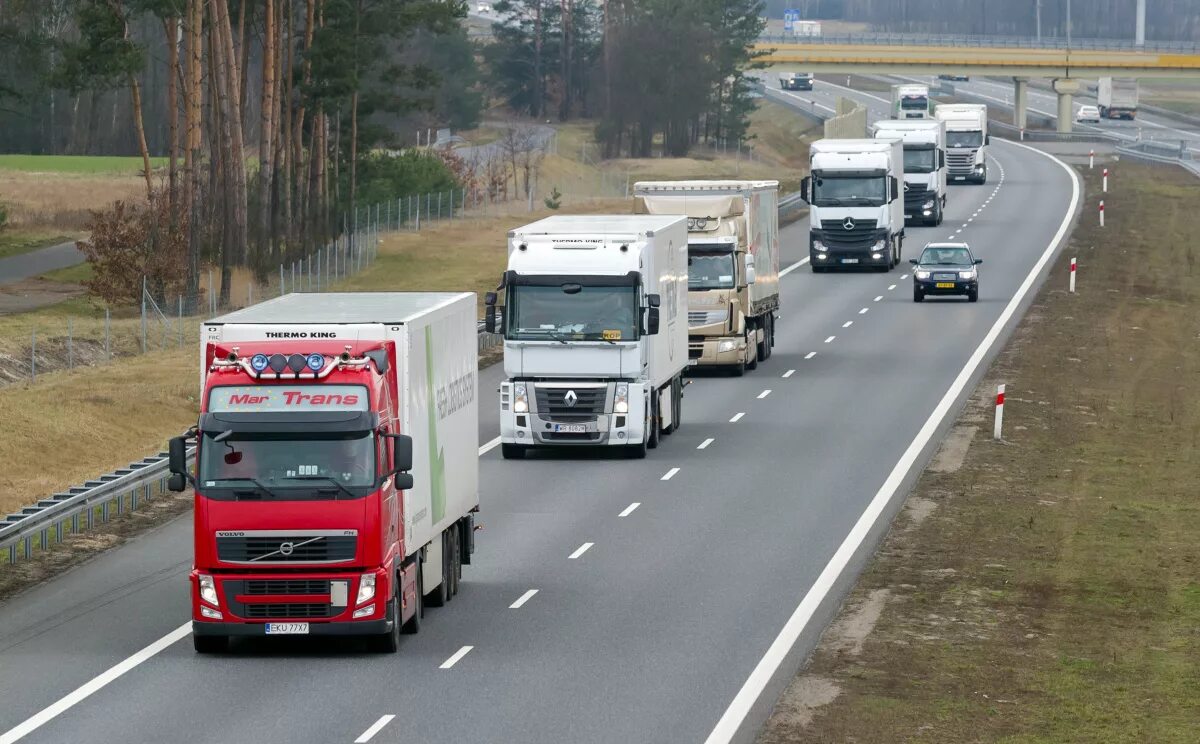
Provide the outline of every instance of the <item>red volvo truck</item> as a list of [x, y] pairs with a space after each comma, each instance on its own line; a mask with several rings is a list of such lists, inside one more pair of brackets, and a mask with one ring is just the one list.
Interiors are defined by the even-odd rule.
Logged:
[[[201, 328], [201, 415], [196, 429], [170, 442], [171, 489], [181, 491], [190, 485], [195, 492], [194, 567], [190, 575], [195, 649], [202, 653], [224, 651], [233, 636], [314, 635], [365, 635], [372, 649], [396, 652], [402, 632], [417, 633], [426, 606], [441, 606], [456, 594], [463, 564], [470, 563], [478, 495], [478, 424], [476, 298], [470, 293], [291, 294], [211, 320]], [[195, 446], [195, 462], [189, 466], [189, 446]]]

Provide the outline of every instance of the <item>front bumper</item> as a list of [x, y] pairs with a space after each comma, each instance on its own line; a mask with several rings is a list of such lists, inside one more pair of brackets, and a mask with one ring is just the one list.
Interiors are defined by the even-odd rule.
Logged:
[[[343, 622], [326, 622], [307, 620], [294, 621], [309, 623], [309, 631], [306, 636], [352, 636], [379, 635], [392, 632], [395, 620], [386, 619]], [[192, 620], [192, 631], [194, 635], [209, 636], [268, 637], [265, 631], [267, 623], [257, 622], [236, 623], [228, 622], [200, 621]], [[275, 622], [292, 622], [290, 621], [271, 621]], [[298, 637], [296, 636], [279, 636], [283, 637]]]
[[965, 280], [961, 279], [952, 280], [937, 280], [933, 279], [923, 280], [914, 279], [914, 287], [924, 295], [968, 295], [978, 291], [978, 279]]
[[538, 411], [514, 412], [511, 405], [502, 400], [500, 415], [501, 443], [529, 446], [621, 446], [641, 443], [645, 435], [645, 386], [637, 383], [629, 383], [629, 412], [622, 414], [608, 412], [566, 416], [546, 414]]
[[689, 366], [725, 366], [738, 365], [746, 361], [748, 347], [744, 338], [740, 337], [693, 337], [689, 339]]
[[862, 266], [890, 266], [890, 248], [885, 246], [882, 250], [866, 252], [860, 250], [852, 251], [826, 250], [810, 249], [810, 262], [813, 266], [822, 267], [841, 267], [852, 268]]

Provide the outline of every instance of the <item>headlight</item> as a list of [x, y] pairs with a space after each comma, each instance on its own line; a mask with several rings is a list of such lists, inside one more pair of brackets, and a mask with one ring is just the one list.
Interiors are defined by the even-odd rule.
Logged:
[[206, 575], [200, 575], [198, 579], [200, 596], [203, 601], [215, 607], [220, 607], [217, 593], [215, 589], [215, 583], [212, 576]]
[[614, 412], [620, 414], [628, 413], [629, 409], [629, 403], [628, 399], [629, 391], [629, 387], [627, 383], [618, 383], [615, 391]]
[[812, 249], [819, 251], [825, 251], [826, 247], [821, 240], [814, 240], [812, 244]]
[[933, 209], [935, 204], [934, 200], [928, 200], [923, 204], [922, 209], [929, 210]]
[[969, 271], [963, 271], [959, 272], [959, 276], [961, 279], [968, 280], [976, 278], [976, 272], [973, 270]]
[[375, 604], [370, 604], [372, 605], [355, 610], [352, 615], [352, 619], [357, 619], [370, 616], [375, 613]]
[[922, 280], [928, 279], [930, 275], [929, 271], [919, 270], [915, 272], [915, 278]]
[[355, 603], [357, 605], [368, 601], [375, 597], [376, 589], [376, 575], [373, 573], [362, 574], [359, 584], [357, 596]]
[[728, 339], [719, 341], [718, 346], [718, 352], [727, 352], [732, 351], [735, 347], [735, 341], [731, 339]]
[[514, 393], [513, 411], [517, 413], [523, 413], [528, 412], [529, 408], [526, 387], [524, 384], [516, 384], [513, 389]]
[[885, 240], [878, 240], [874, 245], [873, 250], [878, 251], [882, 251], [885, 247]]

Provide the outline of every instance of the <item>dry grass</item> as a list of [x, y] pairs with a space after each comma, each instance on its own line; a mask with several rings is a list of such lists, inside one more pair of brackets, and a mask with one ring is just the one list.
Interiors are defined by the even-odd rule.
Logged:
[[51, 228], [77, 237], [86, 226], [90, 211], [104, 208], [118, 200], [144, 199], [144, 182], [136, 176], [126, 175], [59, 173], [41, 173], [0, 170], [0, 201], [8, 206], [11, 225], [15, 227], [32, 227]]
[[195, 350], [191, 344], [186, 349], [133, 359], [98, 370], [79, 370], [40, 376], [35, 384], [21, 383], [0, 389], [0, 463], [0, 514], [7, 514], [26, 504], [164, 448], [166, 438], [194, 424], [198, 415]]
[[[919, 481], [902, 515], [803, 673], [780, 701], [759, 742], [1097, 742], [1194, 742], [1199, 729], [1200, 639], [1200, 503], [1200, 403], [1193, 384], [1200, 369], [1200, 278], [1192, 236], [1200, 227], [1194, 178], [1179, 170], [1121, 162], [1119, 188], [1107, 194], [1108, 226], [1102, 231], [1086, 215], [1052, 270], [1051, 279], [957, 422], [959, 457], [939, 456]], [[992, 394], [998, 381], [1008, 384], [1004, 445], [973, 434], [971, 426], [990, 431]], [[1069, 255], [1080, 256], [1080, 292], [1069, 296], [1062, 288]], [[876, 610], [858, 644], [846, 645], [844, 635], [874, 602]], [[1097, 173], [1083, 170], [1089, 194], [1098, 192]]]
[[1141, 102], [1191, 115], [1200, 115], [1200, 85], [1194, 80], [1144, 80], [1139, 83], [1139, 95]]

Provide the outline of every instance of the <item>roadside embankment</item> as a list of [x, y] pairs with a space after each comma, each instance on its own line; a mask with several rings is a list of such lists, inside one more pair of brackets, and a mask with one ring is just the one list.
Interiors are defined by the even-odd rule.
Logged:
[[[1100, 169], [1082, 168], [1088, 194], [1078, 228], [1030, 310], [967, 406], [808, 665], [781, 698], [759, 741], [764, 744], [788, 742], [1193, 742], [1200, 727], [1200, 632], [1200, 396], [1200, 277], [1196, 199], [1200, 184], [1183, 170], [1122, 162], [1111, 167], [1110, 193], [1100, 195]], [[1003, 442], [991, 439], [996, 384], [1007, 384]], [[1079, 257], [1077, 293], [1066, 293], [1070, 257]], [[1097, 225], [1096, 204], [1104, 196], [1108, 226]]]

